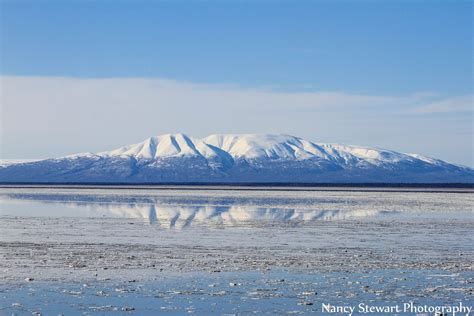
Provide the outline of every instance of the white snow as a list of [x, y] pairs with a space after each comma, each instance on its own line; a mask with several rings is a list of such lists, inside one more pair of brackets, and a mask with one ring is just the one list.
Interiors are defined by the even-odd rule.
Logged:
[[204, 142], [215, 146], [227, 152], [236, 158], [260, 159], [264, 158], [271, 159], [288, 159], [301, 160], [314, 158], [318, 158], [328, 160], [337, 160], [346, 162], [357, 160], [366, 160], [372, 163], [377, 164], [384, 162], [392, 163], [407, 159], [411, 160], [416, 157], [388, 150], [348, 145], [316, 143], [297, 137], [286, 135], [267, 135], [248, 134], [244, 135], [212, 135], [204, 138]]
[[0, 159], [0, 167], [8, 166], [13, 164], [17, 164], [33, 162], [41, 160], [42, 159]]
[[286, 135], [272, 135], [246, 134], [244, 135], [211, 135], [203, 139], [205, 143], [218, 147], [227, 152], [233, 157], [237, 158], [258, 159], [292, 159], [299, 160], [311, 158], [315, 156], [320, 157], [326, 157], [327, 155], [319, 146], [306, 140], [297, 137]]
[[412, 154], [406, 154], [384, 149], [350, 145], [318, 143], [290, 135], [252, 134], [214, 134], [201, 139], [181, 134], [166, 134], [148, 138], [142, 142], [95, 154], [89, 153], [78, 154], [59, 158], [32, 165], [11, 164], [1, 164], [0, 180], [19, 182], [51, 181], [78, 182], [127, 182], [131, 181], [142, 182], [263, 182], [384, 182], [474, 182], [474, 172], [472, 168], [453, 165], [440, 160]]
[[199, 139], [193, 138], [183, 134], [167, 134], [163, 135], [151, 137], [140, 143], [126, 146], [107, 152], [98, 153], [98, 155], [107, 156], [132, 156], [138, 159], [152, 159], [169, 157], [190, 156], [201, 156], [207, 158], [217, 156], [217, 152]]
[[139, 159], [152, 159], [185, 156], [201, 156], [205, 158], [217, 157], [224, 154], [216, 150], [215, 146], [233, 158], [273, 160], [293, 160], [297, 161], [314, 158], [328, 160], [337, 160], [346, 162], [356, 160], [365, 160], [377, 164], [385, 162], [393, 163], [406, 159], [412, 160], [417, 159], [430, 163], [437, 160], [420, 156], [403, 154], [388, 150], [346, 145], [315, 143], [301, 138], [287, 135], [253, 134], [219, 134], [211, 135], [202, 139], [195, 138], [182, 134], [167, 134], [149, 138], [140, 143], [126, 146], [110, 151], [97, 154], [103, 156], [129, 156]]

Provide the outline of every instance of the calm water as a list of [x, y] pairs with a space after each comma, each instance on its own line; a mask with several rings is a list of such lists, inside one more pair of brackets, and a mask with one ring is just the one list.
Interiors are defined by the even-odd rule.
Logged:
[[321, 191], [279, 191], [184, 190], [102, 190], [86, 189], [77, 190], [57, 189], [0, 189], [0, 216], [37, 217], [140, 218], [157, 225], [165, 223], [171, 227], [188, 226], [195, 224], [225, 225], [254, 224], [269, 222], [292, 223], [305, 223], [313, 221], [329, 221], [353, 219], [360, 220], [368, 219], [373, 220], [471, 220], [473, 214], [474, 194], [466, 193], [383, 192], [343, 192]]
[[473, 193], [313, 191], [233, 190], [206, 190], [3, 188], [0, 192], [1, 297], [0, 314], [41, 312], [45, 314], [172, 314], [302, 314], [321, 313], [321, 303], [357, 305], [361, 302], [374, 305], [397, 304], [413, 301], [419, 304], [473, 304], [474, 221]]

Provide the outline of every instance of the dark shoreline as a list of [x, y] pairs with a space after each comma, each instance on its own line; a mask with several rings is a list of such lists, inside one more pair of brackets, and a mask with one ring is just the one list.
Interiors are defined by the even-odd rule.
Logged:
[[416, 192], [437, 193], [441, 192], [450, 193], [474, 193], [474, 183], [96, 183], [94, 182], [86, 183], [13, 183], [0, 182], [0, 188], [20, 188], [24, 189], [29, 188], [84, 189], [116, 189], [120, 190], [135, 189], [162, 190], [174, 190], [178, 189], [193, 190], [226, 190], [231, 191], [260, 190], [265, 191], [269, 190], [274, 191], [338, 191], [357, 192], [361, 191], [366, 192]]
[[399, 183], [369, 182], [365, 183], [361, 182], [351, 183], [340, 183], [336, 182], [332, 183], [327, 183], [283, 182], [0, 182], [0, 185], [52, 185], [89, 185], [112, 186], [167, 186], [171, 185], [178, 186], [243, 186], [256, 187], [269, 186], [292, 187], [403, 187], [426, 188], [474, 188], [474, 183]]

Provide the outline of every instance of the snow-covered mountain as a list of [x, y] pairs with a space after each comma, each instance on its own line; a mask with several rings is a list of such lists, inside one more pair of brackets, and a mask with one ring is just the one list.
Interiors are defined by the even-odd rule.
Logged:
[[202, 183], [275, 183], [279, 182], [302, 183], [425, 183], [453, 182], [474, 183], [474, 169], [414, 154], [405, 154], [388, 150], [346, 145], [316, 143], [297, 137], [286, 135], [212, 135], [203, 139], [199, 139], [180, 134], [168, 134], [149, 138], [140, 143], [126, 146], [106, 152], [77, 154], [60, 158], [28, 162], [0, 164], [0, 182], [70, 182], [173, 183], [197, 182]]

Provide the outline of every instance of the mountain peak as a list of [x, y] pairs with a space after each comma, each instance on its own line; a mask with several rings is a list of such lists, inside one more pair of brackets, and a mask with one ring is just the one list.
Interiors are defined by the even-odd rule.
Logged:
[[259, 134], [214, 134], [201, 139], [178, 133], [154, 136], [146, 139], [142, 142], [95, 154], [82, 154], [27, 163], [0, 164], [0, 181], [7, 182], [94, 182], [235, 182], [297, 182], [302, 183], [337, 182], [474, 182], [474, 169], [455, 165], [436, 159], [382, 149], [348, 145], [316, 143], [302, 138], [289, 135]]
[[204, 142], [217, 147], [227, 152], [234, 157], [238, 158], [257, 159], [304, 159], [309, 158], [313, 155], [317, 155], [321, 154], [320, 149], [314, 144], [297, 137], [288, 135], [262, 134], [229, 134], [231, 135], [216, 134], [204, 138]]
[[185, 156], [200, 156], [207, 158], [217, 155], [216, 154], [213, 149], [202, 141], [198, 139], [190, 137], [184, 134], [167, 134], [151, 137], [139, 143], [118, 148], [114, 150], [98, 153], [102, 156], [131, 156], [137, 159], [152, 159]]

